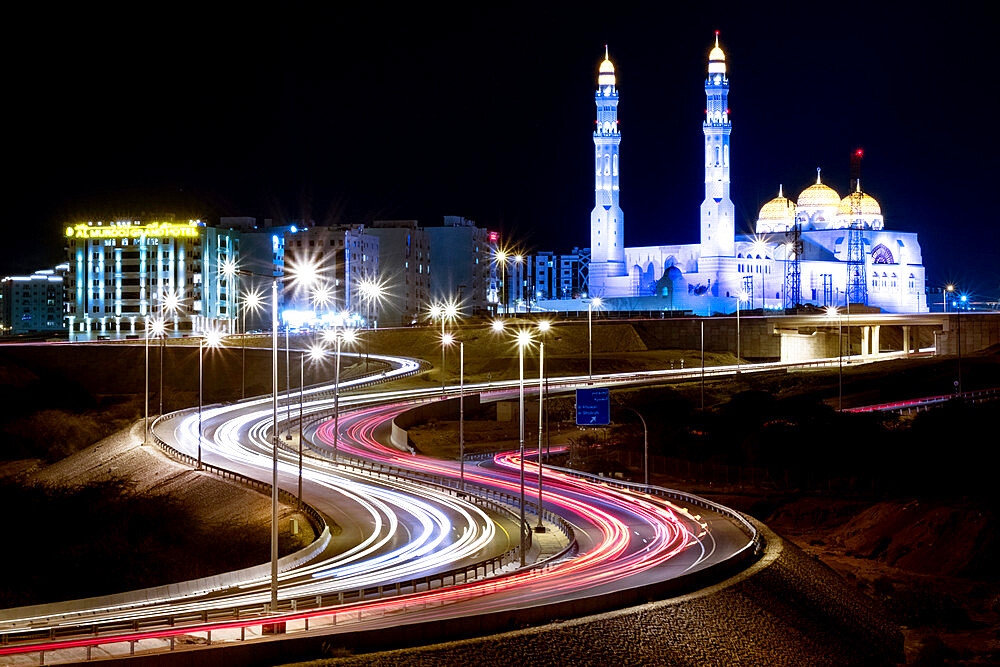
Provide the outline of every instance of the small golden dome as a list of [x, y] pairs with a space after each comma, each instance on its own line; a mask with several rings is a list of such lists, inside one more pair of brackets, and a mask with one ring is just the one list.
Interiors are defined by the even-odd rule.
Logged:
[[714, 47], [711, 51], [709, 57], [710, 61], [725, 61], [725, 54], [721, 49], [719, 45], [719, 31], [716, 31], [715, 36], [716, 38]]
[[758, 220], [775, 221], [791, 221], [794, 219], [796, 206], [792, 201], [784, 197], [781, 189], [779, 187], [779, 195], [765, 204], [760, 210]]
[[604, 61], [601, 64], [599, 70], [598, 84], [602, 87], [607, 86], [614, 86], [616, 82], [614, 71], [614, 66], [609, 58], [607, 44], [605, 47], [606, 52]]
[[876, 215], [882, 215], [880, 206], [876, 200], [865, 192], [857, 191], [842, 199], [839, 204], [838, 210], [838, 214], [843, 215], [859, 215], [865, 217]]

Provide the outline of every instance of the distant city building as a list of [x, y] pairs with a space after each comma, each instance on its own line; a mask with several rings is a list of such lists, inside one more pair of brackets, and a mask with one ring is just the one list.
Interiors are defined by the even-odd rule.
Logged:
[[[316, 226], [281, 228], [284, 232], [284, 271], [292, 278], [285, 283], [285, 311], [294, 311], [307, 319], [315, 318], [330, 324], [340, 321], [344, 314], [358, 315], [366, 319], [367, 304], [363, 301], [359, 286], [364, 278], [379, 276], [379, 238], [361, 225], [348, 226]], [[311, 272], [316, 278], [316, 283], [308, 284], [308, 276]]]
[[[596, 95], [595, 160], [595, 205], [590, 217], [591, 255], [588, 293], [611, 300], [605, 307], [615, 308], [617, 298], [623, 308], [689, 310], [702, 315], [733, 312], [740, 298], [744, 308], [781, 309], [789, 304], [846, 305], [848, 283], [865, 304], [890, 312], [926, 312], [928, 308], [920, 244], [915, 233], [886, 230], [880, 203], [860, 189], [860, 179], [852, 175], [851, 191], [843, 198], [819, 178], [792, 202], [779, 187], [778, 196], [761, 207], [754, 235], [735, 234], [735, 210], [730, 195], [730, 137], [732, 126], [729, 115], [727, 63], [717, 40], [709, 55], [704, 123], [704, 196], [700, 211], [700, 243], [625, 247], [623, 217], [620, 206], [619, 151], [621, 140], [617, 119], [618, 95], [614, 67], [607, 55], [600, 65]], [[571, 304], [548, 304], [552, 309], [586, 309], [586, 301]]]
[[[210, 227], [200, 220], [175, 221], [172, 216], [150, 220], [89, 221], [67, 226], [65, 234], [69, 270], [66, 283], [67, 319], [71, 334], [107, 335], [142, 335], [146, 318], [163, 314], [174, 331], [199, 333], [212, 328], [233, 330], [240, 277], [227, 277], [224, 271], [226, 264], [239, 264], [240, 232]], [[175, 295], [179, 304], [173, 312], [166, 313], [168, 295]]]
[[489, 295], [492, 254], [488, 230], [477, 226], [473, 221], [457, 216], [445, 216], [442, 227], [424, 227], [429, 243], [433, 269], [430, 282], [430, 296], [435, 300], [457, 299], [461, 304], [463, 315], [487, 314], [490, 309]]
[[66, 331], [66, 323], [64, 316], [64, 277], [69, 269], [69, 264], [61, 264], [52, 269], [39, 270], [28, 276], [7, 276], [0, 281], [0, 334], [9, 335]]
[[529, 284], [528, 293], [532, 302], [542, 300], [583, 298], [587, 296], [587, 277], [586, 270], [588, 253], [575, 247], [570, 254], [558, 254], [550, 251], [537, 253], [529, 257], [527, 280]]
[[380, 308], [378, 319], [380, 325], [393, 326], [407, 326], [425, 316], [430, 300], [431, 268], [430, 240], [426, 230], [418, 225], [417, 220], [395, 220], [391, 221], [376, 221], [366, 228], [366, 232], [378, 238], [380, 278], [387, 287], [387, 293]]

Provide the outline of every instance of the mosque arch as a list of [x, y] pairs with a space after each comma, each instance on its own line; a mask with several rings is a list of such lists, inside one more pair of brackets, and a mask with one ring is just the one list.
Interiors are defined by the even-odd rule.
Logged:
[[891, 250], [881, 242], [871, 249], [872, 264], [894, 264], [895, 262]]

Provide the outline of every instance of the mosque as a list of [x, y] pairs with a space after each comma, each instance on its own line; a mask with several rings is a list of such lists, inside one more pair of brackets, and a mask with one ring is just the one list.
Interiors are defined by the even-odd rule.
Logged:
[[886, 230], [880, 204], [860, 188], [860, 179], [852, 179], [851, 191], [844, 197], [824, 183], [819, 169], [815, 181], [793, 200], [786, 197], [779, 185], [777, 196], [760, 209], [754, 235], [736, 234], [734, 205], [730, 198], [731, 130], [728, 102], [729, 83], [725, 57], [716, 35], [715, 47], [709, 53], [705, 119], [702, 125], [705, 141], [705, 196], [700, 208], [700, 243], [625, 247], [624, 214], [620, 205], [619, 151], [621, 140], [617, 117], [619, 97], [614, 67], [607, 54], [600, 66], [595, 100], [597, 113], [593, 138], [595, 149], [595, 205], [591, 214], [591, 256], [589, 272], [589, 296], [609, 299], [611, 308], [637, 310], [688, 310], [700, 315], [732, 312], [737, 309], [780, 309], [798, 304], [822, 306], [862, 303], [890, 312], [927, 312], [921, 251], [916, 233]]

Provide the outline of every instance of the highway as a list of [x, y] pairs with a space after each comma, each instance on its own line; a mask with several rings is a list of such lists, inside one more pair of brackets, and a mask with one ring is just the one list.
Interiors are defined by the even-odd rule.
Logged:
[[[327, 385], [307, 389], [301, 411], [306, 415], [303, 500], [342, 526], [343, 534], [318, 546], [311, 558], [281, 572], [278, 617], [267, 613], [269, 577], [258, 575], [223, 589], [170, 591], [128, 604], [98, 605], [88, 601], [0, 612], [0, 662], [37, 662], [42, 650], [47, 663], [174, 648], [176, 636], [203, 633], [212, 642], [248, 640], [261, 634], [265, 621], [281, 620], [293, 626], [338, 628], [381, 627], [390, 609], [392, 624], [549, 604], [654, 584], [717, 564], [755, 548], [753, 529], [725, 508], [712, 508], [695, 498], [673, 497], [667, 492], [587, 478], [569, 471], [545, 470], [543, 481], [546, 536], [528, 555], [529, 567], [518, 568], [517, 494], [520, 463], [515, 451], [465, 467], [470, 494], [457, 494], [458, 462], [437, 460], [392, 449], [378, 439], [394, 416], [421, 401], [440, 400], [441, 390], [371, 392], [342, 396], [338, 435], [340, 460], [332, 458], [331, 388]], [[203, 412], [202, 461], [269, 483], [273, 424], [269, 397], [210, 407]], [[197, 411], [187, 410], [157, 420], [154, 433], [168, 446], [194, 457], [199, 445]], [[595, 376], [599, 384], [645, 382], [665, 376], [696, 377], [701, 369]], [[279, 487], [295, 492], [299, 454], [286, 444], [280, 450]], [[393, 367], [389, 377], [415, 372], [416, 362], [404, 358], [377, 357]], [[525, 461], [527, 499], [537, 499], [537, 462]], [[591, 383], [587, 377], [549, 379], [553, 392]], [[466, 391], [508, 392], [517, 382], [501, 382], [470, 386]], [[528, 525], [536, 523], [537, 510], [530, 504]], [[291, 413], [298, 413], [298, 396], [292, 396]], [[715, 366], [711, 375], [735, 371]]]

